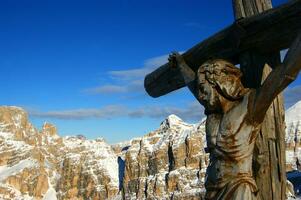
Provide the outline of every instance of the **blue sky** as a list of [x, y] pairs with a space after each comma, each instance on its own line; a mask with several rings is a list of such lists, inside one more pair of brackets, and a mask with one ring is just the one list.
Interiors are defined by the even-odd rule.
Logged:
[[[202, 1], [198, 0], [180, 1], [169, 0], [163, 1], [156, 0], [150, 1], [132, 0], [96, 1], [45, 1], [9, 1], [3, 0], [0, 7], [0, 60], [1, 88], [0, 105], [14, 105], [23, 107], [29, 112], [31, 121], [39, 128], [45, 120], [54, 123], [58, 128], [60, 135], [69, 135], [82, 134], [89, 138], [104, 137], [108, 142], [113, 143], [141, 136], [158, 127], [161, 121], [170, 114], [174, 113], [189, 122], [194, 122], [202, 117], [202, 107], [196, 103], [189, 91], [185, 88], [160, 98], [154, 99], [148, 96], [143, 89], [143, 81], [145, 74], [151, 71], [165, 62], [168, 54], [172, 51], [184, 51], [233, 22], [232, 6], [230, 0], [214, 0]], [[300, 77], [286, 92], [288, 106], [301, 99], [301, 83]], [[274, 0], [274, 7], [285, 2], [285, 0]]]

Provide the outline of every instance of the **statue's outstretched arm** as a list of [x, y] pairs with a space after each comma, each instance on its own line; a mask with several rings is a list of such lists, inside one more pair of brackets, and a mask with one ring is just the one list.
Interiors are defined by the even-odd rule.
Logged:
[[301, 69], [301, 32], [292, 44], [287, 53], [282, 64], [274, 69], [266, 79], [263, 84], [256, 92], [255, 100], [254, 104], [253, 115], [256, 121], [261, 122], [264, 118], [266, 112], [273, 101], [277, 96], [281, 92], [292, 82], [297, 78], [298, 74]]
[[196, 73], [188, 66], [183, 58], [179, 53], [175, 52], [173, 52], [173, 53], [169, 55], [169, 62], [171, 66], [172, 67], [176, 70], [180, 70], [179, 71], [181, 74], [185, 83], [193, 94], [197, 97], [196, 94]]

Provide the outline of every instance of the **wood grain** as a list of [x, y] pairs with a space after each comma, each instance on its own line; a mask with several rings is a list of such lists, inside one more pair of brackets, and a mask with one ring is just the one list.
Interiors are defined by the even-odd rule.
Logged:
[[[286, 183], [285, 158], [285, 135], [284, 112], [283, 99], [282, 95], [278, 95], [266, 113], [260, 132], [256, 140], [253, 157], [253, 174], [260, 192], [258, 193], [259, 199], [266, 200], [284, 200], [285, 198]], [[239, 59], [241, 64], [241, 68], [244, 74], [244, 83], [246, 87], [256, 88], [260, 87], [272, 70], [270, 66], [276, 66], [280, 64], [280, 58], [279, 51], [264, 53], [255, 49], [251, 49], [241, 54]], [[236, 18], [247, 17], [264, 11], [272, 8], [271, 0], [233, 0], [234, 14]]]
[[[290, 2], [280, 7], [257, 14], [270, 6], [270, 0], [264, 3], [262, 0], [252, 1], [241, 1], [234, 7], [234, 11], [241, 12], [236, 15], [239, 18], [232, 25], [217, 33], [211, 37], [193, 47], [182, 55], [189, 66], [195, 71], [196, 71], [199, 66], [208, 59], [217, 58], [225, 59], [235, 64], [241, 64], [240, 55], [245, 52], [251, 50], [263, 55], [272, 55], [282, 49], [288, 48], [291, 43], [301, 28], [301, 0], [290, 1]], [[147, 75], [145, 78], [144, 86], [149, 95], [153, 97], [157, 97], [161, 96], [185, 86], [185, 82], [184, 81], [177, 71], [170, 68], [169, 63], [166, 63], [153, 72]], [[246, 18], [246, 14], [251, 14], [253, 13], [257, 13], [256, 15]], [[244, 5], [244, 7], [240, 9], [239, 5]], [[252, 5], [250, 9], [248, 5]], [[249, 2], [243, 4], [242, 2]]]

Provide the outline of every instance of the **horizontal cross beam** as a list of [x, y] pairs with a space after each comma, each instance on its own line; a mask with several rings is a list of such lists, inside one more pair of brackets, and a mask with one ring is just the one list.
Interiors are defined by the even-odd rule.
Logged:
[[[288, 48], [295, 38], [297, 34], [301, 29], [301, 0], [295, 0], [288, 3], [277, 8], [266, 11], [258, 15], [238, 20], [228, 27], [193, 47], [182, 55], [188, 65], [195, 71], [196, 71], [201, 64], [210, 59], [218, 58], [227, 60], [235, 64], [238, 64], [238, 60], [240, 54], [246, 51], [252, 50], [260, 53], [267, 54], [279, 51], [282, 49]], [[158, 97], [166, 94], [185, 86], [185, 83], [182, 77], [177, 70], [171, 68], [168, 63], [166, 63], [145, 77], [144, 86], [149, 95], [153, 97]]]

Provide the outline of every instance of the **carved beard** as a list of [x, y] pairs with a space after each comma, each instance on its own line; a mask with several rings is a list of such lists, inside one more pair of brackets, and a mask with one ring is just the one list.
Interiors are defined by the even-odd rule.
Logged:
[[207, 82], [207, 83], [198, 86], [198, 100], [205, 108], [205, 114], [207, 115], [213, 113], [222, 113], [222, 107], [220, 101], [221, 96], [218, 92], [214, 86]]
[[222, 107], [218, 97], [219, 94], [216, 92], [217, 95], [214, 95], [214, 97], [209, 100], [206, 104], [205, 109], [205, 113], [206, 115], [222, 113], [223, 111], [222, 112]]

